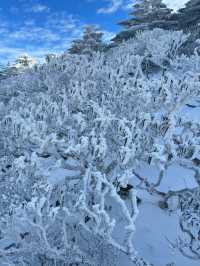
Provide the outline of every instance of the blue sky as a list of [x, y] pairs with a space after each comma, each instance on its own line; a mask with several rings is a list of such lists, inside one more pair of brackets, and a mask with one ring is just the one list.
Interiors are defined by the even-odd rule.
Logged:
[[[104, 38], [108, 40], [113, 37], [116, 32], [120, 30], [120, 27], [116, 23], [127, 18], [131, 8], [136, 0], [0, 0], [0, 63], [12, 62], [19, 55], [27, 53], [34, 57], [39, 59], [43, 58], [45, 54], [53, 52], [58, 53], [62, 52], [68, 48], [72, 40], [81, 36], [84, 26], [88, 24], [94, 24], [99, 26], [104, 33]], [[173, 6], [178, 7], [188, 0], [162, 0], [173, 8]]]
[[0, 0], [0, 63], [10, 61], [12, 62], [16, 57], [22, 54], [27, 53], [34, 57], [41, 59], [46, 54], [50, 52], [60, 53], [68, 48], [72, 40], [81, 36], [84, 25], [93, 24], [100, 26], [104, 34], [104, 38], [108, 40], [119, 30], [117, 22], [127, 17], [134, 0], [48, 0]]

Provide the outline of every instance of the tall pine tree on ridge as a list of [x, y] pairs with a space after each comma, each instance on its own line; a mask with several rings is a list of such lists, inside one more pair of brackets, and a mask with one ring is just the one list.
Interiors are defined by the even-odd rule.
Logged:
[[96, 27], [92, 25], [87, 25], [84, 30], [82, 39], [73, 40], [71, 48], [69, 49], [69, 53], [74, 54], [91, 54], [92, 52], [103, 51], [105, 47], [105, 45], [102, 40], [103, 33]]
[[137, 1], [137, 3], [133, 5], [133, 11], [129, 14], [132, 16], [131, 18], [126, 20], [119, 23], [119, 25], [120, 25], [126, 28], [124, 30], [118, 34], [116, 36], [113, 40], [115, 43], [119, 43], [124, 40], [126, 40], [132, 37], [134, 37], [137, 31], [150, 30], [155, 28], [170, 29], [177, 29], [178, 27], [177, 15], [173, 13], [171, 9], [167, 8], [167, 7], [163, 2], [162, 4], [162, 0], [143, 0], [141, 1]]
[[186, 3], [185, 7], [179, 10], [179, 28], [185, 32], [190, 34], [190, 36], [188, 40], [183, 49], [184, 49], [184, 53], [189, 54], [193, 53], [195, 49], [198, 45], [196, 41], [198, 39], [200, 39], [200, 0], [191, 0]]

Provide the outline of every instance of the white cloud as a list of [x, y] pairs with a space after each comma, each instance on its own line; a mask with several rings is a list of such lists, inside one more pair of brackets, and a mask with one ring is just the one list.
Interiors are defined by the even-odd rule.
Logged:
[[110, 2], [108, 7], [104, 7], [97, 10], [97, 13], [102, 14], [108, 14], [113, 13], [119, 10], [121, 7], [123, 3], [123, 0], [106, 0]]
[[[115, 12], [121, 9], [122, 10], [129, 10], [133, 8], [134, 3], [141, 0], [103, 0], [109, 2], [108, 6], [104, 7], [101, 8], [97, 10], [97, 13], [102, 14], [110, 14]], [[163, 0], [163, 4], [164, 3], [170, 8], [176, 12], [178, 9], [183, 8], [188, 1], [189, 0]], [[90, 2], [94, 0], [86, 0]]]
[[[24, 19], [18, 21], [18, 20], [14, 23], [8, 18], [4, 17], [0, 18], [0, 63], [4, 63], [15, 60], [15, 58], [22, 54], [28, 53], [30, 56], [35, 57], [40, 60], [48, 53], [61, 53], [69, 48], [73, 40], [81, 37], [85, 24], [78, 19], [64, 11], [60, 12], [56, 12], [51, 9], [47, 9], [40, 7], [35, 8], [34, 10], [39, 12], [43, 12], [43, 19], [38, 19], [33, 12], [33, 6], [28, 7], [26, 2], [24, 2], [23, 11], [26, 13]], [[113, 37], [114, 33], [107, 31], [103, 31], [104, 35], [104, 40], [107, 41]], [[18, 10], [11, 10], [10, 8], [10, 12], [16, 11]], [[44, 11], [48, 10], [48, 12]]]
[[125, 2], [124, 7], [125, 10], [128, 10], [133, 8], [133, 4], [137, 2], [136, 0], [129, 0]]
[[163, 0], [163, 3], [167, 5], [167, 7], [168, 7], [174, 10], [175, 12], [181, 8], [183, 8], [188, 1], [189, 0]]
[[35, 13], [49, 12], [50, 10], [50, 8], [48, 6], [40, 4], [34, 4], [36, 5], [31, 6], [33, 7], [27, 8], [27, 12], [28, 11]]
[[72, 40], [81, 36], [83, 27], [84, 24], [80, 21], [75, 19], [64, 12], [49, 12], [44, 15], [44, 20], [40, 21], [36, 21], [32, 18], [27, 17], [25, 21], [13, 25], [10, 21], [5, 19], [0, 21], [0, 32], [1, 36], [0, 43], [0, 61], [1, 63], [9, 61], [13, 61], [15, 58], [21, 54], [27, 53], [38, 58], [44, 57], [45, 53], [60, 53], [67, 49], [70, 45]]
[[104, 30], [105, 31], [102, 31], [103, 35], [103, 39], [105, 42], [109, 42], [112, 38], [113, 39], [116, 34], [116, 33]]
[[[97, 13], [100, 14], [109, 14], [114, 13], [119, 10], [129, 10], [133, 8], [133, 4], [137, 2], [139, 0], [103, 0], [109, 2], [108, 5], [109, 6], [103, 7], [97, 10]], [[86, 0], [90, 2], [95, 0], [88, 0]]]

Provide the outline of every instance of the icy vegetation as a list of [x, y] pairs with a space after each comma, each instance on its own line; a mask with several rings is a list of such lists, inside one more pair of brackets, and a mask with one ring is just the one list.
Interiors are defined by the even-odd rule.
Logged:
[[4, 79], [0, 83], [0, 266], [72, 266], [76, 265], [105, 266], [111, 265], [122, 266], [134, 265], [139, 266], [195, 266], [200, 264], [200, 99], [200, 57], [197, 50], [189, 57], [178, 52], [188, 37], [181, 32], [173, 32], [156, 29], [138, 34], [132, 39], [106, 51], [81, 54], [64, 53], [61, 57], [53, 57], [45, 65], [37, 65], [16, 76]]

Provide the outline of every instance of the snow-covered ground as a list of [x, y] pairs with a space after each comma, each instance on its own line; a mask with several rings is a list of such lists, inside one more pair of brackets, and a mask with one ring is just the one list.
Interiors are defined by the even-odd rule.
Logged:
[[139, 210], [140, 212], [136, 224], [137, 229], [135, 233], [134, 239], [134, 243], [136, 248], [141, 256], [148, 260], [151, 264], [158, 266], [165, 266], [169, 263], [174, 262], [176, 266], [199, 266], [199, 261], [190, 260], [182, 255], [177, 249], [172, 246], [181, 233], [179, 225], [179, 213], [175, 211], [176, 212], [170, 212], [167, 210], [160, 209], [158, 206], [159, 199], [149, 195], [143, 191], [139, 191], [138, 194], [142, 200]]

